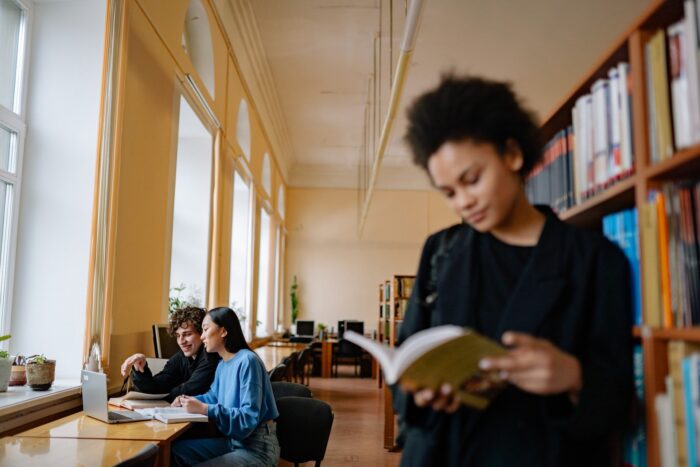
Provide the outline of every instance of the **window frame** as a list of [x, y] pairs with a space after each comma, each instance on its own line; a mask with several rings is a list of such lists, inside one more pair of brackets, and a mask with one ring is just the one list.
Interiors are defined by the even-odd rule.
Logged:
[[[22, 186], [22, 171], [24, 159], [26, 132], [26, 113], [28, 70], [30, 55], [30, 34], [33, 18], [33, 3], [29, 0], [10, 0], [22, 10], [18, 45], [13, 108], [9, 109], [0, 104], [0, 124], [11, 132], [15, 134], [14, 159], [10, 164], [10, 170], [14, 161], [14, 173], [0, 169], [0, 180], [12, 186], [12, 197], [11, 212], [9, 217], [10, 225], [0, 225], [4, 230], [3, 240], [0, 246], [0, 334], [10, 334], [12, 319], [12, 310], [19, 215]], [[6, 341], [0, 344], [5, 350], [10, 345]]]

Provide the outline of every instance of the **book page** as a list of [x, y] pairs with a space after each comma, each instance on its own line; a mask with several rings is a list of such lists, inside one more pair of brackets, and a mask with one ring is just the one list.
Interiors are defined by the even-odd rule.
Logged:
[[167, 393], [161, 394], [151, 394], [135, 391], [128, 391], [120, 400], [135, 400], [133, 399], [142, 400], [151, 400], [164, 399], [169, 395]]

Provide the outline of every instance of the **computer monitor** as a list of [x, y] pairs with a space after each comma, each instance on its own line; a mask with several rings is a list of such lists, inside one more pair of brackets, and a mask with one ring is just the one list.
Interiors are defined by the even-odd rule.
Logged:
[[303, 336], [314, 337], [314, 329], [315, 321], [311, 320], [297, 320], [296, 323], [297, 328], [296, 329], [296, 336]]
[[345, 331], [351, 330], [352, 331], [356, 332], [361, 335], [365, 334], [364, 333], [364, 323], [363, 321], [351, 320], [346, 320], [345, 323]]
[[338, 321], [338, 338], [341, 339], [343, 338], [345, 330], [345, 320], [340, 320], [342, 321]]
[[175, 355], [180, 349], [180, 348], [175, 337], [171, 336], [168, 331], [170, 325], [164, 324], [154, 324], [152, 328], [155, 357], [168, 359]]

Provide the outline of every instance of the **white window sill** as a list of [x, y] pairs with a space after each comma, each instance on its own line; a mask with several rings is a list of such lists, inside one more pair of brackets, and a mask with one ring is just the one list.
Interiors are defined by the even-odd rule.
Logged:
[[10, 386], [6, 392], [0, 392], [0, 424], [2, 428], [1, 433], [53, 414], [79, 407], [81, 403], [80, 390], [80, 382], [76, 380], [56, 380], [50, 389], [46, 391], [34, 391], [28, 386]]

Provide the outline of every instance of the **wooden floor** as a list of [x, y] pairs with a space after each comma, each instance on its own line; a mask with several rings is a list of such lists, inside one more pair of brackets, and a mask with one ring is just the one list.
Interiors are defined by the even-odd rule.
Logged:
[[[377, 388], [376, 380], [365, 378], [343, 377], [341, 368], [341, 375], [337, 378], [311, 378], [310, 387], [315, 398], [326, 401], [332, 406], [335, 416], [330, 439], [322, 466], [352, 465], [397, 467], [400, 460], [400, 453], [389, 453], [383, 447], [383, 392]], [[282, 461], [280, 465], [292, 465]], [[302, 464], [310, 467], [313, 463]]]

